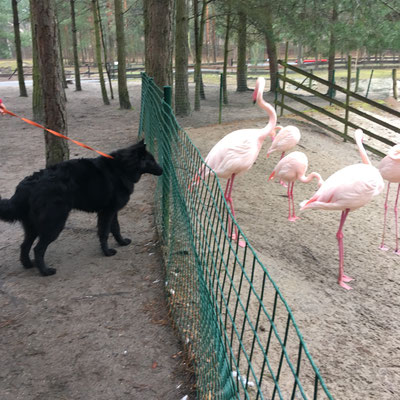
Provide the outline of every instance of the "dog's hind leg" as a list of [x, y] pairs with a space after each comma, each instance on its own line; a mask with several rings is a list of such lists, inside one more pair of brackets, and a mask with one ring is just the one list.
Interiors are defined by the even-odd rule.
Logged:
[[28, 269], [34, 267], [34, 263], [30, 260], [29, 253], [34, 241], [38, 235], [34, 228], [28, 223], [22, 220], [22, 224], [24, 229], [24, 240], [20, 248], [20, 260], [24, 268]]
[[69, 210], [62, 214], [59, 209], [59, 214], [51, 213], [49, 212], [46, 220], [42, 220], [42, 228], [40, 233], [39, 231], [39, 240], [37, 244], [34, 248], [35, 260], [36, 265], [40, 272], [43, 276], [47, 276], [52, 275], [56, 273], [56, 269], [47, 267], [44, 261], [44, 256], [48, 246], [54, 241], [55, 241], [65, 226], [65, 222], [68, 216]]
[[113, 235], [118, 244], [122, 245], [120, 246], [125, 246], [130, 244], [131, 243], [131, 239], [122, 237], [120, 232], [120, 228], [118, 220], [118, 214], [116, 213], [112, 221], [111, 228], [111, 232]]
[[98, 234], [101, 248], [105, 256], [113, 256], [118, 252], [114, 249], [108, 247], [108, 238], [110, 233], [113, 220], [115, 213], [115, 211], [104, 210], [98, 213]]

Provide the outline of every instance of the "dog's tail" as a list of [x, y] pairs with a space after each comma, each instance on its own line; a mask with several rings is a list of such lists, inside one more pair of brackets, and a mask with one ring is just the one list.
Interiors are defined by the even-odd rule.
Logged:
[[1, 196], [0, 198], [0, 219], [7, 222], [14, 222], [20, 219], [19, 213], [12, 200], [8, 199], [1, 199]]

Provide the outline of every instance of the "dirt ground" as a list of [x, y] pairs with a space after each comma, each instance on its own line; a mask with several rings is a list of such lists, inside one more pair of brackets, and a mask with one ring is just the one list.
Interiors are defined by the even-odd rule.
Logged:
[[[152, 177], [144, 177], [136, 186], [130, 202], [120, 215], [121, 230], [133, 240], [130, 247], [120, 248], [116, 256], [109, 258], [102, 257], [97, 240], [95, 216], [76, 212], [72, 214], [63, 233], [47, 252], [48, 264], [59, 268], [55, 276], [43, 278], [35, 271], [24, 270], [19, 264], [18, 255], [22, 232], [19, 226], [0, 223], [0, 357], [0, 399], [180, 399], [191, 391], [180, 354], [180, 344], [169, 325], [163, 295], [163, 275], [150, 198], [154, 187]], [[268, 138], [256, 163], [248, 173], [236, 179], [233, 194], [238, 222], [287, 300], [312, 356], [335, 399], [400, 399], [400, 278], [399, 257], [393, 254], [394, 238], [393, 209], [389, 209], [388, 252], [378, 250], [382, 231], [384, 195], [379, 196], [366, 206], [350, 214], [344, 227], [345, 272], [354, 278], [351, 291], [346, 291], [337, 285], [338, 255], [336, 236], [341, 213], [312, 210], [300, 213], [301, 219], [294, 223], [288, 222], [286, 188], [266, 180], [280, 156], [265, 157], [269, 144]], [[138, 122], [140, 87], [133, 83], [129, 90], [136, 110], [120, 111], [116, 99], [109, 108], [102, 105], [99, 87], [86, 84], [81, 94], [68, 89], [68, 120], [70, 136], [106, 152], [126, 145], [135, 140]], [[230, 93], [230, 105], [223, 110], [223, 124], [218, 125], [218, 88], [209, 86], [200, 112], [178, 119], [204, 156], [219, 139], [235, 129], [264, 126], [267, 122], [264, 112], [251, 104], [251, 92], [243, 94]], [[0, 194], [5, 198], [12, 195], [16, 185], [23, 177], [43, 166], [44, 145], [41, 131], [13, 118], [0, 118], [1, 133]], [[316, 171], [326, 178], [341, 167], [361, 161], [356, 147], [297, 119], [287, 116], [278, 120], [283, 125], [296, 124], [303, 136], [297, 148], [309, 157], [309, 172]], [[0, 96], [11, 111], [29, 118], [31, 114], [30, 99], [19, 98], [17, 87], [0, 86]], [[316, 189], [315, 183], [298, 184], [294, 188], [295, 204], [310, 197]], [[71, 144], [71, 157], [94, 155]], [[375, 166], [380, 161], [376, 156], [369, 155]], [[265, 94], [264, 98], [272, 103], [272, 96]]]
[[[0, 400], [57, 400], [164, 399], [175, 400], [191, 394], [188, 374], [181, 356], [181, 346], [170, 324], [164, 299], [164, 282], [161, 258], [154, 223], [152, 200], [154, 189], [154, 177], [144, 176], [136, 186], [130, 202], [120, 214], [121, 232], [132, 239], [132, 245], [122, 248], [117, 246], [118, 254], [109, 258], [102, 256], [97, 238], [95, 215], [78, 212], [72, 213], [62, 234], [49, 248], [46, 257], [48, 264], [57, 268], [57, 274], [50, 277], [41, 277], [36, 269], [24, 270], [19, 263], [19, 246], [22, 240], [22, 230], [19, 224], [0, 223]], [[69, 135], [107, 153], [135, 142], [138, 124], [140, 88], [138, 84], [130, 86], [134, 111], [120, 111], [117, 99], [108, 107], [102, 105], [99, 85], [83, 83], [83, 92], [75, 92], [72, 87], [67, 91]], [[3, 198], [10, 197], [21, 179], [44, 166], [44, 143], [42, 131], [12, 117], [6, 116], [0, 119], [0, 193]], [[10, 110], [23, 117], [31, 118], [31, 98], [20, 98], [17, 87], [0, 86], [0, 96]], [[70, 143], [71, 157], [94, 157], [96, 154]]]
[[[354, 290], [346, 291], [337, 284], [338, 266], [338, 249], [336, 237], [340, 219], [340, 211], [311, 210], [300, 212], [298, 204], [303, 200], [310, 198], [317, 189], [315, 181], [309, 184], [295, 183], [294, 191], [296, 210], [301, 219], [295, 222], [287, 221], [288, 208], [286, 190], [277, 182], [268, 182], [268, 177], [281, 156], [274, 153], [268, 160], [266, 154], [271, 142], [267, 139], [255, 164], [249, 172], [235, 180], [233, 195], [237, 219], [246, 236], [282, 292], [293, 312], [297, 323], [309, 349], [334, 399], [400, 399], [400, 257], [392, 252], [395, 246], [394, 213], [395, 184], [391, 192], [388, 217], [389, 228], [386, 235], [386, 242], [390, 249], [387, 253], [379, 250], [382, 230], [385, 191], [362, 208], [350, 213], [344, 226], [345, 272], [355, 280], [350, 283]], [[298, 126], [303, 134], [296, 150], [306, 153], [309, 160], [308, 172], [317, 171], [326, 179], [335, 171], [347, 165], [361, 162], [357, 147], [292, 116], [278, 119], [278, 123], [284, 126], [289, 124]], [[187, 129], [189, 135], [204, 156], [218, 140], [231, 131], [242, 128], [263, 127], [267, 122], [266, 116], [257, 108], [246, 110], [250, 119], [232, 123]], [[372, 163], [377, 166], [379, 157], [369, 154]], [[238, 95], [232, 94], [233, 103], [238, 100]], [[264, 96], [269, 102], [273, 101], [272, 96]]]

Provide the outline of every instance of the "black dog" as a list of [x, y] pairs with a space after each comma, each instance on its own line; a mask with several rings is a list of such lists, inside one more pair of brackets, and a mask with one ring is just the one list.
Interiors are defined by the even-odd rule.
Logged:
[[149, 173], [158, 176], [162, 174], [162, 169], [145, 147], [144, 140], [137, 144], [111, 153], [112, 159], [103, 157], [71, 160], [63, 162], [37, 172], [21, 181], [11, 199], [0, 199], [0, 219], [10, 222], [18, 221], [22, 223], [25, 234], [20, 253], [20, 261], [25, 268], [30, 268], [34, 266], [29, 257], [29, 253], [35, 239], [39, 237], [38, 242], [34, 249], [35, 263], [43, 276], [55, 274], [57, 269], [45, 267], [44, 255], [49, 244], [57, 238], [63, 229], [71, 209], [77, 209], [89, 212], [97, 212], [98, 218], [98, 234], [102, 251], [107, 257], [116, 254], [116, 250], [108, 247], [108, 238], [110, 231], [118, 243], [123, 246], [128, 245], [131, 241], [121, 236], [117, 215], [119, 210], [127, 204], [134, 188], [134, 184], [138, 182], [142, 174]]

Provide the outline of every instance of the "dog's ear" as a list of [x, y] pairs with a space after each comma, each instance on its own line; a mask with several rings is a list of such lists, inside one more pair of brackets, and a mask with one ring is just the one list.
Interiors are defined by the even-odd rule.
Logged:
[[142, 140], [137, 143], [138, 145], [138, 147], [145, 147], [146, 146], [143, 138]]

